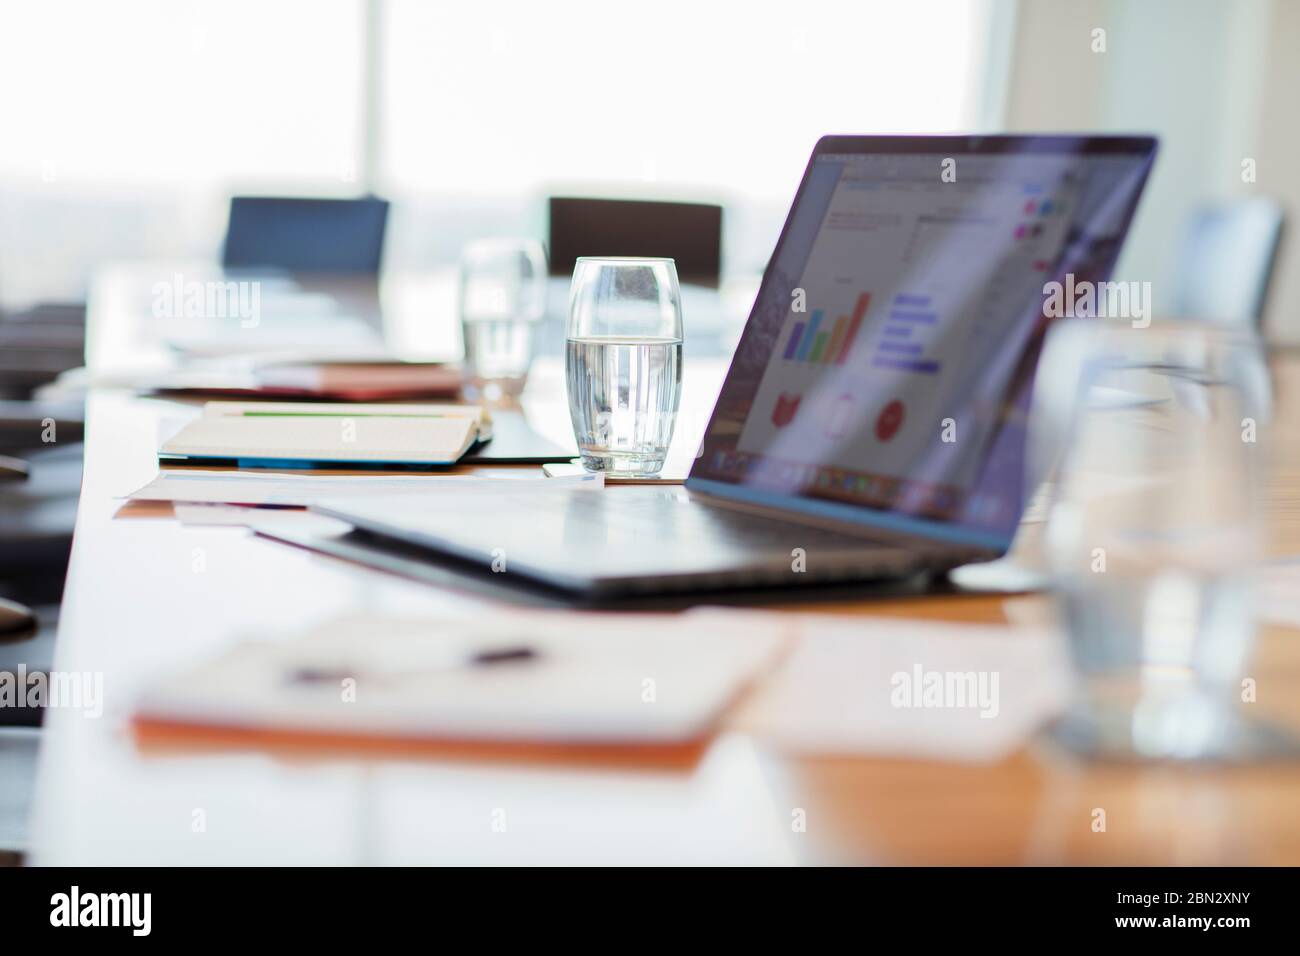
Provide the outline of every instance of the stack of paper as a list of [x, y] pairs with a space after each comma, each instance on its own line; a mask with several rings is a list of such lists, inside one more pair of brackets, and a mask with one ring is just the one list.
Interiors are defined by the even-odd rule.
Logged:
[[1024, 745], [1068, 700], [1069, 675], [1060, 635], [1054, 630], [707, 608], [676, 615], [544, 611], [506, 612], [458, 620], [357, 616], [340, 619], [293, 640], [236, 645], [221, 657], [152, 688], [138, 703], [135, 716], [140, 726], [255, 732], [262, 738], [465, 740], [559, 744], [674, 744], [692, 740], [719, 727], [746, 733], [779, 750], [812, 756], [849, 755], [968, 762], [1000, 761]]
[[461, 387], [461, 371], [457, 366], [434, 362], [374, 361], [337, 362], [287, 362], [262, 364], [256, 368], [254, 374], [260, 388], [273, 394], [296, 394], [335, 397], [353, 401], [372, 401], [419, 397], [455, 397]]
[[488, 487], [516, 490], [523, 486], [540, 485], [549, 490], [577, 487], [601, 488], [604, 478], [602, 473], [587, 473], [567, 478], [537, 478], [534, 473], [513, 477], [407, 475], [308, 475], [262, 471], [215, 470], [187, 468], [164, 470], [148, 483], [125, 496], [134, 501], [154, 501], [199, 504], [223, 504], [280, 507], [307, 507], [321, 500], [401, 494], [428, 494], [435, 489], [453, 491]]
[[[355, 402], [432, 399], [454, 399], [460, 392], [463, 374], [457, 365], [440, 362], [401, 361], [378, 358], [363, 360], [304, 359], [300, 360], [249, 361], [245, 359], [212, 361], [157, 373], [128, 376], [124, 384], [149, 392], [181, 396], [201, 396], [255, 400], [260, 397], [276, 399], [328, 399]], [[110, 380], [109, 384], [119, 384], [120, 380]]]
[[323, 464], [374, 466], [427, 466], [455, 464], [474, 443], [490, 438], [490, 416], [479, 406], [420, 404], [344, 404], [207, 402], [201, 415], [163, 445], [159, 459], [259, 466], [310, 466]]
[[685, 626], [673, 615], [594, 616], [590, 614], [533, 611], [457, 620], [361, 616], [338, 619], [295, 640], [240, 644], [216, 660], [167, 680], [147, 693], [136, 707], [136, 725], [219, 729], [328, 739], [481, 740], [542, 744], [682, 744], [709, 732], [733, 698], [771, 662], [783, 643], [779, 628], [756, 633], [748, 623], [715, 621], [705, 630]]

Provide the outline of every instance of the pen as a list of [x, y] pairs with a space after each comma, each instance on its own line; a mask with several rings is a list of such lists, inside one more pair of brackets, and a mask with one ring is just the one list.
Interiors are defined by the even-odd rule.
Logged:
[[539, 655], [535, 649], [526, 645], [507, 645], [479, 650], [471, 654], [459, 663], [393, 674], [367, 674], [363, 668], [354, 669], [305, 667], [296, 669], [289, 675], [288, 682], [295, 684], [336, 684], [345, 679], [369, 676], [385, 678], [396, 676], [407, 677], [418, 674], [439, 673], [457, 670], [462, 667], [490, 667], [504, 664], [530, 662], [538, 659]]

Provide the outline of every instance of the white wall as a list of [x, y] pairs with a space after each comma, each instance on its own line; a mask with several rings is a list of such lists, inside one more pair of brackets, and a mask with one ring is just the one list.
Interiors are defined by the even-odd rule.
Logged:
[[1259, 115], [1253, 134], [1259, 166], [1258, 189], [1283, 200], [1288, 217], [1266, 318], [1271, 336], [1289, 344], [1300, 343], [1300, 4], [1290, 0], [1274, 0], [1266, 31], [1267, 39]]
[[[1202, 203], [1260, 192], [1279, 199], [1300, 229], [1300, 182], [1287, 173], [1300, 167], [1300, 62], [1300, 3], [1275, 0], [1019, 0], [1006, 112], [1009, 130], [1151, 132], [1161, 138], [1160, 154], [1119, 269], [1123, 278], [1152, 281], [1155, 310], [1160, 312], [1161, 290], [1170, 284], [1180, 235], [1190, 211]], [[1272, 338], [1300, 342], [1300, 242], [1281, 259], [1265, 322]], [[1242, 183], [1241, 162], [1248, 157], [1257, 159], [1258, 181]], [[1105, 52], [1093, 52], [1093, 30], [1105, 29]]]

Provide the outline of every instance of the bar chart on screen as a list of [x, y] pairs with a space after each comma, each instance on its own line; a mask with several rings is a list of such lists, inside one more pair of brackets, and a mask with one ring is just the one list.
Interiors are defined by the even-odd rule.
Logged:
[[872, 293], [863, 291], [858, 293], [851, 309], [831, 320], [831, 310], [819, 308], [805, 315], [795, 313], [785, 338], [781, 356], [783, 362], [801, 364], [805, 367], [846, 365], [859, 340], [868, 341], [860, 361], [872, 367], [930, 375], [939, 372], [940, 362], [926, 355], [926, 342], [934, 335], [941, 320], [937, 305], [930, 294], [904, 293], [882, 297], [890, 306], [877, 314], [868, 334], [863, 334], [864, 323], [872, 302]]
[[866, 291], [859, 293], [850, 313], [840, 315], [832, 321], [826, 321], [826, 309], [814, 309], [804, 321], [798, 314], [787, 336], [782, 357], [784, 361], [803, 362], [825, 365], [844, 365], [856, 341], [871, 301], [871, 294]]

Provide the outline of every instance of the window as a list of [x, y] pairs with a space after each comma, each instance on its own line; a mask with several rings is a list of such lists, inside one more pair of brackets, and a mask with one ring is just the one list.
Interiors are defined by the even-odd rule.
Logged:
[[229, 195], [237, 191], [348, 196], [370, 189], [395, 200], [387, 261], [400, 267], [446, 262], [475, 234], [541, 233], [541, 198], [552, 192], [700, 199], [727, 205], [727, 262], [733, 270], [762, 267], [813, 141], [822, 133], [947, 131], [980, 125], [985, 63], [997, 0], [802, 0], [798, 3], [680, 0], [645, 2], [497, 0], [118, 0], [46, 0], [0, 6], [0, 301], [81, 294], [94, 265], [110, 258], [212, 256], [220, 243]]
[[382, 11], [382, 188], [422, 210], [404, 248], [420, 247], [420, 256], [446, 258], [475, 233], [540, 232], [541, 198], [550, 192], [719, 201], [727, 207], [726, 261], [730, 270], [762, 269], [815, 139], [827, 132], [943, 132], [983, 126], [986, 56], [994, 27], [993, 0], [912, 0], [908, 2], [727, 0], [657, 0], [638, 4], [580, 0], [552, 3], [510, 0], [450, 3], [391, 0]]
[[88, 273], [99, 260], [143, 256], [209, 255], [220, 243], [229, 193], [237, 189], [354, 192], [361, 149], [362, 0], [154, 0], [5, 2], [0, 9], [0, 295], [7, 303], [38, 297], [81, 295]]
[[413, 0], [395, 0], [386, 7], [386, 60], [383, 73], [385, 172], [398, 189], [497, 195], [559, 184], [644, 183], [721, 192], [740, 198], [788, 200], [814, 142], [822, 133], [950, 131], [976, 125], [987, 15], [984, 5], [961, 0], [890, 2], [803, 0], [798, 3], [668, 0], [645, 3], [612, 3], [595, 0], [543, 3], [515, 0], [431, 4]]

